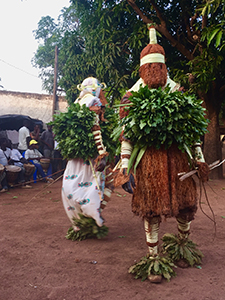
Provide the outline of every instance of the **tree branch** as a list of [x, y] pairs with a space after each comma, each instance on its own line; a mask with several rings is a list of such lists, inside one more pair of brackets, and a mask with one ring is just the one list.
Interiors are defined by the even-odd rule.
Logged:
[[191, 28], [189, 22], [188, 18], [186, 17], [184, 17], [184, 20], [187, 33], [188, 38], [193, 41]]
[[196, 12], [194, 16], [191, 17], [190, 25], [193, 31], [193, 25], [195, 20], [198, 18], [199, 14]]
[[149, 1], [152, 5], [156, 12], [158, 18], [159, 18], [161, 25], [161, 26], [166, 28], [166, 22], [163, 15], [159, 9], [158, 8], [154, 0], [149, 0]]
[[207, 25], [207, 21], [208, 19], [206, 15], [205, 14], [202, 18], [202, 29], [204, 29]]
[[144, 23], [148, 24], [149, 23], [153, 23], [153, 21], [148, 18], [148, 17], [144, 15], [137, 5], [136, 6], [135, 0], [127, 0], [128, 4], [132, 7], [135, 12], [140, 16]]
[[[163, 17], [159, 10], [158, 11], [157, 6], [154, 2], [154, 9], [156, 10], [157, 16], [160, 19], [161, 23], [160, 25], [155, 25], [155, 29], [161, 33], [170, 43], [173, 47], [174, 47], [189, 60], [191, 60], [194, 58], [191, 52], [184, 47], [184, 45], [179, 42], [171, 35], [167, 29], [165, 20], [161, 18], [163, 18]], [[140, 17], [144, 23], [148, 24], [149, 23], [153, 23], [153, 20], [150, 19], [145, 15], [143, 13], [136, 4], [135, 1], [136, 0], [127, 0], [128, 3]], [[154, 0], [149, 0], [152, 4], [153, 5]], [[159, 12], [159, 16], [158, 14]]]
[[221, 94], [225, 92], [225, 85], [224, 85], [220, 87], [219, 91]]

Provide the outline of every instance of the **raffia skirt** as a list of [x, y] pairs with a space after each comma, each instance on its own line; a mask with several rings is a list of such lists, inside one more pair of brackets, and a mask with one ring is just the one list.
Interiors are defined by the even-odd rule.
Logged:
[[135, 214], [147, 219], [149, 219], [155, 216], [176, 217], [181, 216], [190, 222], [192, 220], [197, 209], [197, 191], [195, 182], [191, 176], [183, 181], [179, 181], [178, 173], [190, 171], [187, 154], [180, 151], [176, 145], [172, 145], [168, 150], [164, 149], [163, 147], [158, 150], [153, 147], [148, 148], [142, 158], [137, 168], [136, 175], [136, 187], [134, 191], [132, 202], [132, 210]]

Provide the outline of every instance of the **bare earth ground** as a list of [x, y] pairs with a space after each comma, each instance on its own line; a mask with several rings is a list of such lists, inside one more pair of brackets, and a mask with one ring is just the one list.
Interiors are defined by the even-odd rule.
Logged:
[[[195, 219], [192, 223], [190, 238], [197, 243], [204, 256], [202, 268], [175, 269], [178, 275], [169, 282], [164, 280], [161, 284], [152, 284], [148, 281], [135, 280], [132, 275], [128, 273], [128, 268], [147, 253], [142, 220], [131, 213], [131, 196], [118, 187], [103, 214], [110, 233], [102, 240], [87, 240], [80, 242], [74, 242], [65, 239], [65, 235], [70, 225], [60, 199], [61, 179], [47, 188], [45, 184], [39, 182], [33, 185], [33, 190], [26, 190], [19, 188], [10, 189], [8, 193], [0, 194], [0, 300], [43, 300], [47, 299], [58, 300], [95, 299], [133, 299], [137, 300], [154, 299], [225, 300], [225, 287], [224, 283], [225, 273], [225, 196], [225, 180], [218, 180], [210, 181], [207, 189], [211, 205], [215, 214], [217, 225], [217, 236], [214, 240], [214, 230], [213, 223], [199, 209]], [[160, 231], [160, 239], [165, 232], [176, 233], [176, 226], [175, 219], [169, 219], [161, 224]], [[206, 213], [212, 216], [203, 197], [202, 206]]]

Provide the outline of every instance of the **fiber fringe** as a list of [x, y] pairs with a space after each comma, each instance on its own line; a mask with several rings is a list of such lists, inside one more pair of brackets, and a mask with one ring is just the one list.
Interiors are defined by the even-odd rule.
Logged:
[[104, 154], [98, 155], [98, 157], [94, 160], [96, 165], [101, 161], [101, 159], [109, 155], [109, 153], [107, 152], [102, 153]]
[[132, 201], [132, 210], [135, 214], [148, 219], [154, 216], [177, 217], [181, 211], [189, 209], [189, 208], [195, 212], [197, 208], [197, 193], [194, 180], [190, 177], [182, 182], [179, 180], [178, 173], [189, 169], [186, 153], [182, 153], [175, 144], [168, 149], [161, 148], [157, 150], [153, 147], [147, 149], [137, 168], [136, 177], [136, 188], [134, 189], [134, 193]]
[[126, 172], [126, 174], [124, 174], [120, 171], [117, 173], [115, 173], [114, 182], [114, 187], [116, 187], [122, 185], [127, 182], [129, 181], [129, 176]]

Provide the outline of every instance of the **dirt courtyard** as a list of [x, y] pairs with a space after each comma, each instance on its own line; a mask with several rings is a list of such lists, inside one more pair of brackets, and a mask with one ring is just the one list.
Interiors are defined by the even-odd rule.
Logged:
[[[177, 276], [169, 282], [165, 280], [160, 284], [152, 284], [148, 281], [135, 280], [133, 276], [128, 273], [128, 268], [147, 253], [142, 220], [131, 213], [131, 195], [127, 194], [122, 188], [117, 188], [103, 214], [110, 233], [103, 240], [87, 240], [79, 242], [73, 242], [64, 238], [70, 225], [62, 204], [60, 195], [61, 187], [61, 179], [49, 186], [39, 182], [33, 185], [33, 189], [29, 190], [18, 188], [10, 189], [8, 193], [0, 194], [0, 289], [0, 300], [53, 300], [104, 299], [109, 300], [118, 299], [122, 300], [127, 299], [143, 300], [159, 299], [180, 300], [184, 299], [193, 300], [225, 300], [225, 294], [225, 196], [225, 179], [209, 181], [206, 185], [211, 205], [215, 215], [217, 226], [217, 235], [215, 235], [213, 224], [199, 208], [195, 219], [192, 223], [190, 238], [197, 243], [204, 256], [202, 266], [185, 269], [176, 268]], [[175, 219], [169, 219], [162, 222], [160, 229], [160, 239], [165, 232], [177, 233]], [[206, 198], [201, 199], [203, 211], [211, 217], [211, 213], [207, 205]]]

